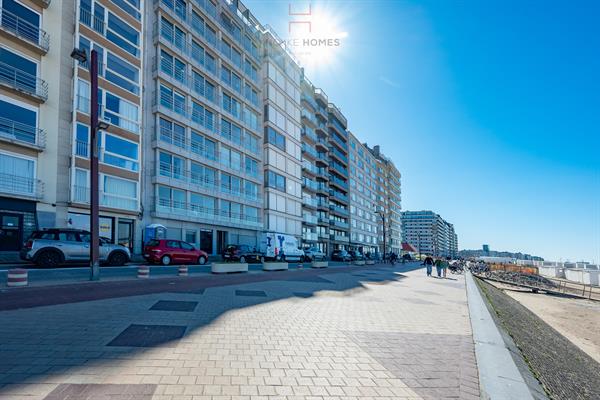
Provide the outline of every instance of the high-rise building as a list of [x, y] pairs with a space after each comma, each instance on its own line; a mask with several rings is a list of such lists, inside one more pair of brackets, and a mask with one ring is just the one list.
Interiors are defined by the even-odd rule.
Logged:
[[454, 226], [446, 221], [439, 215], [431, 211], [404, 211], [401, 216], [402, 220], [402, 225], [403, 241], [409, 243], [421, 253], [436, 256], [445, 256], [456, 257], [458, 253], [458, 243], [457, 236], [454, 230]]
[[[145, 227], [151, 224], [165, 225], [167, 238], [182, 239], [216, 256], [228, 243], [258, 245], [259, 234], [268, 231], [297, 236], [304, 247], [316, 246], [329, 255], [335, 249], [381, 250], [382, 231], [377, 209], [386, 217], [386, 245], [399, 247], [400, 176], [390, 160], [362, 143], [348, 131], [348, 120], [322, 89], [313, 86], [275, 31], [261, 24], [239, 0], [0, 0], [0, 252], [17, 252], [32, 231], [39, 228], [66, 227], [89, 229], [90, 159], [92, 146], [98, 146], [100, 235], [114, 243], [126, 245], [138, 256], [141, 252]], [[99, 119], [109, 127], [97, 133], [97, 143], [91, 143], [90, 120], [91, 87], [89, 53], [93, 48], [98, 54], [98, 91]], [[76, 48], [87, 51], [88, 60], [74, 60], [70, 54]]]
[[361, 143], [357, 137], [350, 133], [350, 147], [349, 151], [350, 167], [350, 247], [363, 253], [371, 253], [380, 252], [379, 248], [378, 229], [382, 231], [382, 221], [378, 212], [378, 188], [381, 184], [378, 179], [376, 158], [367, 146]]
[[166, 226], [168, 238], [182, 239], [198, 246], [209, 254], [219, 254], [228, 243], [257, 245], [257, 234], [263, 230], [262, 90], [261, 67], [262, 34], [259, 24], [242, 3], [202, 1], [156, 1], [146, 6], [146, 24], [153, 33], [146, 35], [146, 103], [145, 126], [146, 130], [144, 188], [144, 224], [157, 223]]
[[300, 98], [301, 69], [289, 53], [281, 45], [282, 41], [270, 29], [263, 34], [264, 57], [262, 64], [263, 90], [263, 101], [265, 113], [264, 124], [265, 139], [264, 144], [264, 175], [265, 197], [264, 212], [265, 230], [292, 235], [300, 238], [302, 231], [302, 174]]

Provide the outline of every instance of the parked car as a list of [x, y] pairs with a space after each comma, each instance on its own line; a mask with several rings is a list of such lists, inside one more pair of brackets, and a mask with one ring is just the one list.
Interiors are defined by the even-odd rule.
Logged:
[[144, 246], [143, 257], [150, 263], [159, 263], [163, 265], [187, 263], [198, 264], [202, 265], [206, 264], [208, 257], [207, 253], [186, 242], [178, 240], [166, 239], [152, 239]]
[[312, 248], [305, 249], [304, 252], [304, 256], [306, 261], [323, 260], [327, 259], [326, 258], [326, 254], [316, 247], [310, 247]]
[[251, 262], [259, 262], [263, 259], [263, 255], [254, 248], [247, 245], [227, 245], [222, 254], [223, 261], [237, 261], [242, 263]]
[[344, 250], [334, 250], [332, 253], [331, 260], [334, 261], [352, 261], [352, 258], [348, 252]]
[[[90, 250], [91, 234], [87, 231], [76, 229], [66, 229], [55, 228], [35, 231], [25, 243], [20, 252], [20, 258], [24, 260], [33, 262], [39, 266], [46, 267], [55, 267], [65, 263], [84, 262], [88, 262], [90, 257]], [[99, 261], [103, 264], [117, 266], [123, 265], [131, 260], [131, 254], [129, 248], [121, 245], [110, 243], [108, 239], [100, 238], [99, 251]]]
[[365, 256], [360, 252], [355, 250], [350, 250], [348, 253], [351, 258], [352, 261], [363, 260], [365, 260]]

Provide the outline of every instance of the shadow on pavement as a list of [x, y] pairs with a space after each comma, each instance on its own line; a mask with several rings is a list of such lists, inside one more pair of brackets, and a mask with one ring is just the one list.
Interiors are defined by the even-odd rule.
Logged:
[[[406, 277], [401, 273], [421, 268], [416, 262], [404, 265], [347, 266], [324, 269], [309, 269], [290, 271], [192, 277], [92, 283], [45, 287], [34, 287], [0, 293], [0, 355], [0, 398], [18, 385], [37, 383], [62, 383], [68, 381], [67, 375], [75, 375], [88, 368], [112, 368], [115, 364], [136, 358], [140, 354], [157, 346], [185, 348], [186, 337], [195, 331], [208, 326], [226, 313], [288, 298], [294, 298], [301, 302], [320, 296], [351, 296], [369, 289], [369, 285], [384, 285], [399, 281]], [[154, 294], [153, 298], [137, 298], [128, 303], [127, 297]], [[63, 304], [61, 308], [42, 308], [38, 307]], [[109, 302], [83, 303], [92, 300], [105, 300]], [[105, 384], [122, 382], [78, 382]]]

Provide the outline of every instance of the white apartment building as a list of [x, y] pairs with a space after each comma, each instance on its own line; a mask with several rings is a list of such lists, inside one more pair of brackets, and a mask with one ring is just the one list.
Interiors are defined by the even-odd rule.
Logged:
[[421, 253], [436, 256], [444, 256], [456, 257], [458, 252], [458, 241], [453, 225], [444, 220], [441, 216], [431, 211], [404, 211], [401, 216], [402, 222], [403, 241], [409, 243]]
[[264, 116], [264, 212], [265, 230], [293, 235], [300, 239], [302, 231], [302, 169], [300, 103], [300, 84], [301, 74], [300, 67], [281, 44], [282, 42], [272, 31], [267, 30], [263, 36], [264, 56], [262, 65]]

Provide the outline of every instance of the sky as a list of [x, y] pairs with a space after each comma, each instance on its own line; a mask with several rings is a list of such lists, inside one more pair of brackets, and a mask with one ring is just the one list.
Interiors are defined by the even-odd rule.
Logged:
[[[369, 145], [380, 144], [385, 154], [392, 159], [402, 174], [402, 209], [407, 210], [433, 210], [455, 226], [460, 249], [473, 249], [489, 243], [491, 250], [522, 251], [551, 260], [600, 262], [600, 23], [600, 1], [562, 1], [405, 1], [377, 0], [327, 1], [290, 1], [245, 0], [246, 4], [262, 24], [269, 24], [283, 38], [309, 36], [292, 22], [314, 18], [312, 35], [339, 38], [340, 45], [308, 50], [296, 47], [308, 78], [325, 92], [347, 117], [350, 130]], [[289, 15], [310, 10], [310, 16]]]

